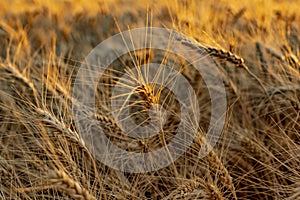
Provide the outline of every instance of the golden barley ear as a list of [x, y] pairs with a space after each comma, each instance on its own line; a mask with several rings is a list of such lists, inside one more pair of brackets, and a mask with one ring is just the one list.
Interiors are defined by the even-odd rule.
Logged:
[[92, 195], [88, 190], [89, 189], [84, 188], [79, 182], [73, 179], [63, 171], [61, 170], [54, 170], [49, 177], [52, 178], [48, 181], [53, 184], [60, 190], [66, 193], [71, 197], [75, 199], [86, 200], [96, 200], [97, 198]]
[[218, 187], [212, 184], [207, 182], [201, 178], [194, 178], [187, 180], [182, 184], [180, 185], [174, 190], [166, 197], [163, 199], [191, 199], [189, 200], [196, 199], [218, 200], [222, 200], [226, 199], [222, 196], [222, 191], [219, 191]]

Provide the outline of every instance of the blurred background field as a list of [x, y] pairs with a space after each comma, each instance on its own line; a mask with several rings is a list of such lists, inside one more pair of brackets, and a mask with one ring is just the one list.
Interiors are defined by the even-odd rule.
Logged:
[[152, 14], [153, 18], [152, 22], [154, 26], [163, 26], [179, 30], [192, 37], [203, 40], [215, 46], [219, 44], [224, 48], [228, 48], [238, 43], [240, 48], [245, 45], [248, 45], [249, 41], [260, 41], [275, 48], [279, 48], [287, 42], [293, 43], [297, 38], [297, 33], [295, 29], [299, 29], [299, 18], [298, 9], [299, 1], [281, 1], [261, 0], [237, 2], [233, 1], [150, 1], [121, 1], [123, 0], [99, 1], [48, 1], [44, 0], [36, 1], [25, 1], [18, 0], [14, 1], [1, 1], [0, 6], [0, 13], [2, 20], [2, 24], [14, 29], [16, 28], [28, 30], [26, 35], [26, 39], [31, 39], [36, 41], [30, 41], [32, 52], [37, 48], [33, 43], [49, 43], [54, 36], [60, 45], [67, 43], [68, 49], [78, 47], [84, 46], [77, 43], [91, 42], [98, 43], [108, 37], [118, 32], [114, 17], [124, 31], [126, 28], [142, 27], [146, 25], [146, 16], [148, 11]]

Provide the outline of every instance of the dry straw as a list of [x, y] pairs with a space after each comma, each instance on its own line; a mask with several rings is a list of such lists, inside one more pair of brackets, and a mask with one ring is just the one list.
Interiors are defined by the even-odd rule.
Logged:
[[[99, 4], [111, 8], [109, 13], [101, 12], [93, 16], [84, 11], [79, 13], [78, 7], [67, 3], [59, 5], [54, 13], [54, 8], [31, 3], [37, 8], [21, 14], [4, 12], [0, 17], [0, 42], [2, 46], [0, 52], [0, 199], [182, 199], [300, 199], [299, 185], [300, 125], [299, 109], [300, 105], [299, 52], [300, 32], [298, 7], [293, 2], [275, 1], [254, 1], [250, 4], [246, 4], [190, 0], [192, 1], [157, 1], [151, 20], [155, 26], [162, 25], [189, 33], [189, 38], [178, 34], [175, 39], [211, 57], [219, 68], [225, 85], [228, 104], [226, 125], [215, 147], [203, 159], [199, 154], [201, 147], [207, 142], [205, 138], [211, 116], [210, 95], [200, 74], [183, 58], [157, 50], [151, 50], [131, 52], [113, 63], [97, 85], [95, 100], [96, 104], [95, 113], [86, 113], [96, 118], [104, 133], [114, 144], [127, 151], [142, 153], [153, 151], [166, 145], [171, 141], [176, 133], [180, 119], [180, 107], [175, 96], [168, 91], [157, 87], [137, 79], [138, 88], [131, 88], [136, 99], [131, 97], [132, 117], [137, 123], [147, 121], [148, 113], [152, 105], [164, 102], [168, 115], [163, 128], [154, 138], [138, 139], [131, 137], [119, 127], [112, 115], [111, 101], [113, 88], [120, 77], [131, 68], [138, 70], [140, 65], [152, 62], [167, 64], [184, 75], [195, 90], [199, 104], [200, 114], [199, 130], [195, 130], [196, 136], [192, 144], [183, 155], [169, 166], [154, 172], [142, 173], [123, 173], [109, 168], [95, 158], [85, 145], [77, 128], [71, 111], [72, 105], [79, 104], [73, 97], [72, 91], [74, 81], [81, 63], [74, 60], [82, 60], [96, 44], [121, 29], [125, 30], [127, 24], [134, 27], [144, 23], [146, 4], [137, 2], [129, 6], [137, 9], [129, 9], [127, 1], [111, 1]], [[112, 16], [116, 17], [120, 24], [119, 30]], [[203, 42], [197, 42], [191, 38], [196, 38]], [[171, 16], [173, 26], [169, 25]], [[57, 15], [58, 10], [64, 11]]]

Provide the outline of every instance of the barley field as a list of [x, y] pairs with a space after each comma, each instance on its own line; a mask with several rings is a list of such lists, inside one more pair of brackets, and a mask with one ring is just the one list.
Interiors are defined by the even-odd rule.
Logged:
[[[251, 0], [244, 1], [222, 0], [148, 0], [100, 0], [96, 1], [70, 0], [2, 0], [0, 6], [0, 199], [202, 199], [284, 199], [295, 200], [300, 199], [300, 25], [299, 0]], [[202, 148], [209, 143], [206, 136], [210, 129], [211, 121], [214, 117], [213, 108], [222, 103], [217, 99], [217, 105], [212, 103], [210, 88], [201, 73], [194, 68], [192, 62], [169, 51], [148, 48], [129, 51], [116, 59], [104, 70], [100, 80], [91, 73], [87, 79], [86, 87], [76, 90], [78, 79], [88, 55], [101, 42], [119, 33], [143, 27], [159, 27], [180, 33], [177, 40], [186, 47], [198, 52], [204, 62], [206, 58], [210, 60], [217, 70], [226, 94], [226, 109], [214, 123], [224, 120], [220, 134], [208, 153], [204, 156], [200, 153]], [[154, 170], [138, 171], [140, 163], [123, 164], [137, 171], [122, 171], [110, 166], [100, 159], [96, 140], [91, 141], [84, 136], [87, 129], [77, 127], [74, 107], [81, 105], [76, 95], [88, 98], [87, 91], [92, 91], [93, 95], [90, 101], [95, 103], [90, 116], [95, 119], [102, 132], [114, 146], [136, 155], [142, 155], [164, 148], [173, 141], [182, 124], [197, 124], [183, 131], [184, 136], [194, 135], [189, 145], [183, 143], [178, 146], [186, 148], [176, 159], [171, 156], [172, 162]], [[158, 84], [153, 84], [148, 81], [160, 76], [156, 73], [148, 73], [150, 63], [158, 63], [159, 74], [165, 71], [164, 64], [169, 64], [171, 70], [176, 70], [193, 91], [194, 98], [186, 98], [189, 103], [182, 109], [181, 101], [175, 92]], [[160, 128], [155, 135], [136, 138], [130, 133], [139, 125], [143, 131], [156, 118]], [[152, 158], [158, 166], [166, 161], [163, 155]], [[115, 52], [105, 48], [101, 55], [109, 59]], [[82, 117], [85, 128], [91, 128], [89, 118]], [[120, 121], [120, 114], [126, 107], [128, 116]], [[156, 41], [153, 36], [151, 43], [168, 45], [168, 41]], [[117, 157], [104, 154], [107, 160]], [[129, 44], [137, 38], [130, 37]], [[113, 43], [112, 48], [118, 48], [117, 44]], [[129, 117], [132, 123], [127, 123]]]

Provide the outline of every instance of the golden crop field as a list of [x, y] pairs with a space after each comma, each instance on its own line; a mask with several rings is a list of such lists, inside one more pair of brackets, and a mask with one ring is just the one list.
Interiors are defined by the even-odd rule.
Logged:
[[75, 0], [2, 0], [0, 6], [0, 199], [206, 199], [300, 199], [300, 25], [299, 0], [250, 0], [244, 1], [222, 0], [95, 0], [91, 1]]

